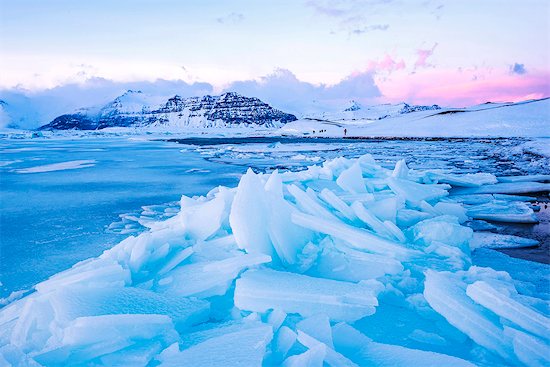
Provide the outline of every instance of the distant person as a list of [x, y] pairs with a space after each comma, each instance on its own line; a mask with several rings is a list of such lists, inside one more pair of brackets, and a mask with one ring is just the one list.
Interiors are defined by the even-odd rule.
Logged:
[[344, 132], [344, 136], [348, 135], [347, 134], [347, 130], [345, 127]]

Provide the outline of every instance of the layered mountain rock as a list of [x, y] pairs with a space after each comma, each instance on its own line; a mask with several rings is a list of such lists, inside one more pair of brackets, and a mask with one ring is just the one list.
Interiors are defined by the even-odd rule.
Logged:
[[296, 120], [295, 116], [273, 108], [267, 104], [256, 98], [243, 96], [232, 92], [224, 93], [218, 96], [210, 96], [183, 98], [177, 95], [170, 98], [154, 97], [146, 95], [139, 91], [129, 91], [99, 109], [81, 109], [72, 114], [67, 114], [57, 117], [50, 123], [41, 127], [42, 130], [65, 130], [69, 129], [84, 130], [97, 130], [112, 127], [141, 127], [178, 128], [242, 127], [250, 126], [279, 127], [288, 122]]

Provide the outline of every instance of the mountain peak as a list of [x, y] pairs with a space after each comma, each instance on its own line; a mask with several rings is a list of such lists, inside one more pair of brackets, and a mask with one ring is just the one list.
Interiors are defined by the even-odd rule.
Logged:
[[359, 103], [354, 100], [351, 100], [350, 102], [350, 106], [343, 110], [346, 112], [352, 111], [356, 111], [362, 109], [362, 107]]

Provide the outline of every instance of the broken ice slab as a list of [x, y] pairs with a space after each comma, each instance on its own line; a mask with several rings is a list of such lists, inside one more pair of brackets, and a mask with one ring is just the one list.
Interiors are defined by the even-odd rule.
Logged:
[[218, 261], [204, 262], [190, 264], [183, 266], [177, 268], [155, 282], [154, 289], [159, 292], [167, 293], [186, 297], [191, 296], [202, 298], [225, 294], [233, 281], [243, 269], [261, 264], [271, 262], [271, 257], [261, 254], [243, 254], [241, 255]]
[[234, 237], [239, 248], [245, 249], [250, 253], [261, 253], [273, 257], [275, 253], [269, 237], [268, 231], [264, 228], [267, 226], [267, 215], [269, 211], [265, 196], [264, 185], [259, 175], [256, 174], [249, 168], [246, 174], [242, 176], [232, 203], [229, 218], [229, 222], [233, 232]]
[[164, 350], [157, 358], [161, 366], [218, 366], [222, 367], [231, 366], [261, 366], [266, 352], [266, 348], [273, 336], [273, 331], [271, 325], [255, 322], [244, 322], [242, 323], [219, 327], [186, 335], [185, 339], [190, 346], [186, 346], [180, 351], [177, 342]]
[[550, 192], [550, 183], [530, 182], [504, 182], [502, 183], [498, 183], [491, 185], [486, 185], [474, 188], [456, 188], [452, 189], [451, 194], [454, 195], [488, 194], [524, 194], [542, 192]]
[[472, 218], [499, 222], [516, 223], [538, 223], [538, 220], [533, 211], [528, 205], [522, 202], [512, 201], [513, 202], [495, 201], [494, 202], [467, 207], [467, 215]]
[[300, 367], [304, 366], [311, 367], [322, 367], [326, 356], [326, 347], [321, 343], [301, 353], [290, 356], [282, 363], [282, 367]]
[[57, 289], [65, 288], [75, 285], [79, 286], [94, 287], [103, 288], [101, 287], [124, 286], [131, 283], [131, 278], [130, 271], [126, 268], [122, 267], [119, 263], [109, 258], [100, 258], [91, 259], [85, 260], [76, 264], [71, 268], [65, 271], [55, 274], [47, 280], [36, 285], [35, 289], [43, 293]]
[[474, 220], [467, 221], [464, 225], [469, 227], [473, 229], [471, 230], [478, 231], [493, 231], [497, 229], [498, 227], [486, 221], [482, 220], [472, 219]]
[[403, 209], [398, 210], [396, 220], [398, 226], [403, 227], [410, 227], [423, 220], [431, 218], [433, 216], [432, 214], [416, 210], [403, 208]]
[[333, 335], [336, 351], [361, 366], [383, 366], [392, 367], [401, 366], [405, 367], [412, 366], [434, 367], [449, 366], [455, 366], [474, 367], [475, 365], [463, 359], [449, 355], [428, 351], [407, 348], [403, 346], [397, 345], [386, 344], [375, 342], [368, 337], [349, 325], [341, 322], [333, 327]]
[[209, 302], [202, 300], [156, 293], [151, 291], [137, 288], [125, 287], [126, 288], [96, 289], [64, 289], [52, 294], [45, 295], [49, 302], [58, 322], [62, 322], [84, 316], [92, 316], [112, 314], [164, 314], [170, 317], [179, 328], [196, 324], [207, 320], [210, 308]]
[[493, 198], [497, 200], [511, 201], [515, 201], [532, 202], [537, 201], [537, 198], [535, 197], [523, 195], [518, 195], [498, 194], [492, 194]]
[[384, 254], [398, 259], [408, 258], [415, 255], [416, 251], [407, 248], [396, 242], [393, 242], [377, 236], [363, 229], [348, 225], [338, 220], [333, 221], [324, 219], [310, 215], [297, 212], [292, 214], [292, 220], [294, 223], [317, 232], [327, 234], [347, 242], [355, 248], [379, 254]]
[[550, 175], [546, 175], [542, 174], [541, 175], [537, 175], [515, 176], [507, 176], [497, 177], [498, 181], [501, 182], [507, 183], [512, 182], [550, 182]]
[[478, 187], [482, 185], [493, 184], [497, 183], [497, 178], [493, 175], [488, 173], [484, 173], [466, 174], [458, 175], [446, 173], [435, 171], [427, 171], [426, 175], [430, 180], [449, 184], [455, 187]]
[[313, 316], [306, 318], [296, 324], [296, 330], [300, 332], [300, 331], [314, 338], [328, 346], [333, 348], [332, 333], [329, 319], [326, 315], [318, 314]]
[[308, 270], [308, 274], [325, 278], [354, 282], [358, 282], [362, 280], [373, 279], [389, 274], [396, 274], [401, 272], [404, 268], [401, 262], [390, 257], [368, 253], [351, 248], [341, 241], [333, 241], [328, 237], [320, 244], [323, 248], [314, 266]]
[[381, 291], [382, 284], [376, 281], [353, 283], [313, 277], [298, 274], [265, 269], [260, 270], [250, 270], [246, 272], [237, 280], [234, 295], [235, 306], [243, 310], [261, 312], [265, 312], [271, 309], [280, 309], [287, 313], [297, 313], [307, 318], [316, 314], [325, 314], [332, 320], [354, 321], [374, 313], [378, 304], [377, 295]]
[[516, 324], [525, 330], [533, 334], [550, 341], [550, 319], [497, 290], [485, 281], [478, 281], [467, 286], [466, 293], [471, 298], [477, 303], [492, 311], [494, 313]]
[[489, 194], [466, 194], [462, 195], [454, 194], [452, 191], [448, 199], [450, 200], [468, 205], [476, 205], [488, 203], [492, 202], [494, 199], [493, 195]]
[[390, 177], [387, 181], [388, 185], [394, 193], [404, 198], [409, 202], [414, 203], [418, 203], [422, 201], [428, 201], [438, 199], [448, 195], [447, 189], [451, 187], [447, 185], [432, 185], [422, 184], [398, 178]]
[[167, 346], [177, 340], [178, 336], [169, 317], [164, 315], [151, 315], [126, 314], [122, 315], [108, 315], [77, 318], [72, 322], [58, 335], [48, 341], [49, 347], [35, 355], [34, 359], [44, 365], [62, 365], [97, 364], [97, 358], [134, 346], [160, 343], [160, 347]]
[[[311, 350], [321, 347], [324, 349], [325, 354], [323, 359], [326, 364], [330, 366], [349, 367], [355, 367], [359, 366], [341, 354], [335, 351], [331, 341], [330, 345], [321, 341], [307, 333], [300, 330], [298, 330], [298, 336], [297, 338], [300, 343], [305, 346]], [[331, 335], [332, 331], [329, 324], [328, 334]]]
[[543, 263], [530, 261], [517, 258], [511, 257], [501, 252], [483, 248], [474, 250], [472, 258], [474, 264], [478, 266], [488, 267], [500, 271], [506, 271], [512, 277], [515, 287], [524, 294], [540, 298], [542, 303], [541, 309], [548, 313], [548, 305], [545, 300], [550, 299], [550, 265]]
[[473, 237], [470, 242], [470, 247], [472, 250], [478, 248], [491, 248], [495, 249], [514, 248], [519, 248], [536, 246], [539, 242], [535, 240], [512, 235], [506, 235], [494, 233], [486, 232], [474, 232]]
[[341, 172], [336, 181], [336, 182], [343, 190], [353, 194], [365, 193], [367, 190], [362, 175], [362, 171], [360, 166], [357, 161], [348, 168]]
[[536, 366], [545, 367], [550, 365], [550, 354], [548, 353], [549, 347], [548, 343], [528, 333], [523, 332], [512, 327], [504, 326], [504, 333], [508, 336], [513, 339], [513, 344], [514, 352], [519, 360], [528, 366]]
[[[207, 320], [210, 312], [210, 304], [205, 301], [159, 294], [147, 290], [129, 287], [119, 288], [86, 288], [82, 286], [61, 289], [44, 293], [36, 293], [31, 297], [13, 305], [14, 309], [21, 306], [21, 310], [11, 331], [5, 316], [0, 319], [0, 326], [9, 332], [11, 343], [33, 350], [40, 350], [48, 338], [58, 333], [60, 328], [67, 326], [75, 319], [82, 317], [89, 316], [135, 314], [163, 314], [169, 316], [179, 330]], [[48, 328], [42, 329], [47, 324]]]
[[449, 272], [437, 272], [429, 269], [425, 274], [426, 278], [425, 282], [424, 297], [432, 308], [439, 313], [452, 325], [467, 335], [478, 344], [499, 355], [505, 359], [512, 359], [512, 351], [510, 347], [510, 339], [505, 336], [498, 317], [490, 312], [487, 312], [485, 308], [473, 302], [466, 294], [466, 292], [457, 276]]

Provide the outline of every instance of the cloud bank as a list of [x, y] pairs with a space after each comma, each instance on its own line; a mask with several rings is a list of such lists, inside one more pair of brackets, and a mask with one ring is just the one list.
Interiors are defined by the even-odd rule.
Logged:
[[117, 82], [101, 78], [91, 78], [81, 83], [70, 83], [53, 88], [39, 91], [30, 91], [22, 89], [15, 89], [0, 91], [0, 99], [8, 104], [4, 107], [4, 112], [0, 117], [0, 127], [5, 127], [9, 125], [24, 128], [35, 128], [49, 122], [59, 115], [72, 112], [83, 107], [91, 107], [106, 104], [129, 89], [134, 90], [140, 90], [151, 95], [171, 96], [178, 94], [185, 97], [190, 96], [200, 96], [213, 93], [213, 86], [208, 83], [197, 83], [189, 84], [180, 80], [173, 81], [160, 79], [155, 81]]
[[366, 104], [372, 103], [381, 96], [380, 91], [376, 85], [371, 71], [353, 74], [334, 85], [316, 85], [299, 80], [293, 73], [285, 69], [277, 69], [273, 73], [255, 80], [239, 81], [233, 83], [226, 87], [224, 91], [233, 91], [245, 95], [258, 97], [275, 107], [299, 115], [309, 112], [323, 110], [328, 110], [345, 104], [351, 100], [356, 100]]

